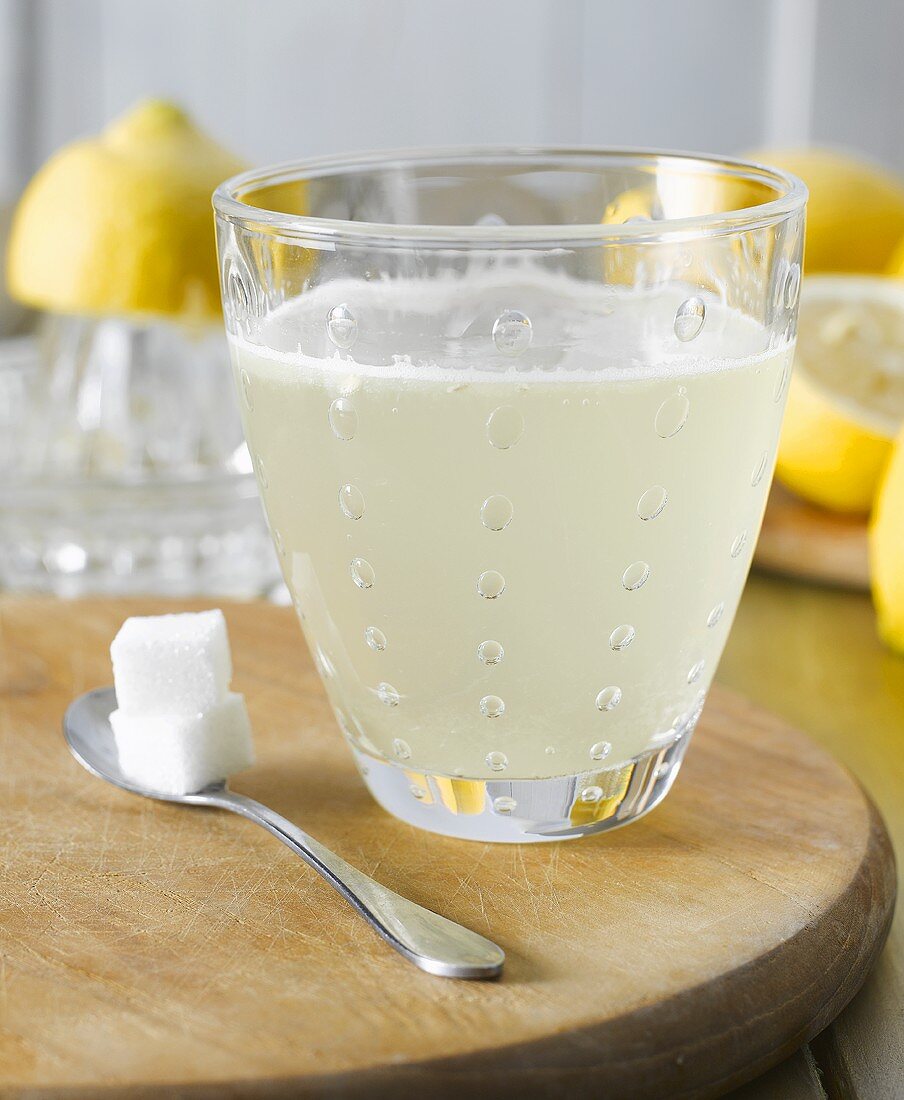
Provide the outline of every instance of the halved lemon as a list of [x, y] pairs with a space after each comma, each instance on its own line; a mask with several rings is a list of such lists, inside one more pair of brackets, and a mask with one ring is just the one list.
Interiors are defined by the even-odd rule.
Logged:
[[891, 451], [891, 442], [904, 420], [904, 281], [878, 276], [808, 276], [802, 288], [795, 368], [789, 394], [776, 471], [781, 481], [803, 498], [837, 512], [868, 513]]

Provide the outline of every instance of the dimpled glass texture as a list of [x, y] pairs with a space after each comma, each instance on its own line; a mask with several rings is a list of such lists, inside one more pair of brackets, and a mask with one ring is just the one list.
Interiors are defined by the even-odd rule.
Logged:
[[[247, 173], [222, 185], [215, 197], [224, 312], [243, 424], [283, 574], [331, 705], [368, 788], [385, 809], [425, 829], [473, 840], [531, 841], [575, 837], [629, 823], [659, 803], [674, 782], [709, 690], [751, 562], [772, 473], [796, 332], [805, 189], [782, 172], [725, 160], [615, 151], [462, 150], [328, 159]], [[298, 670], [308, 661], [299, 635]]]

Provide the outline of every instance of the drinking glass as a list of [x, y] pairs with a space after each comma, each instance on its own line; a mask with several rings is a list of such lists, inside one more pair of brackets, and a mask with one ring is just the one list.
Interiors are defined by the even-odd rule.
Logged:
[[392, 814], [431, 831], [485, 842], [573, 838], [624, 824], [653, 809], [674, 782], [722, 651], [747, 574], [770, 483], [795, 339], [806, 191], [797, 179], [769, 168], [725, 159], [638, 151], [459, 149], [324, 159], [249, 172], [222, 185], [214, 195], [224, 309], [244, 429], [281, 568], [336, 718], [371, 793]]

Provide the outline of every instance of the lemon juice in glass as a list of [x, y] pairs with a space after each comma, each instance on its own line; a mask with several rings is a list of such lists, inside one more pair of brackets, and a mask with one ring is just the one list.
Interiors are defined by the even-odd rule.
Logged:
[[657, 805], [672, 785], [705, 700], [746, 578], [770, 483], [794, 346], [805, 192], [792, 176], [741, 163], [649, 153], [464, 151], [325, 160], [246, 174], [222, 186], [215, 197], [224, 303], [244, 427], [282, 570], [335, 714], [371, 793], [392, 813], [429, 830], [484, 841], [528, 841], [578, 836], [627, 823]]

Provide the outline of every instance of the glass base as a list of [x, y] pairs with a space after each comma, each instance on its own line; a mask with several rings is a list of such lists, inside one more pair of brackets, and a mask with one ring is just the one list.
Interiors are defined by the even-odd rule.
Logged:
[[352, 749], [360, 772], [374, 799], [391, 814], [417, 827], [443, 835], [480, 842], [525, 843], [576, 838], [620, 827], [648, 813], [665, 797], [676, 777], [690, 737], [686, 736], [666, 746], [609, 769], [544, 779], [479, 780], [424, 774]]

